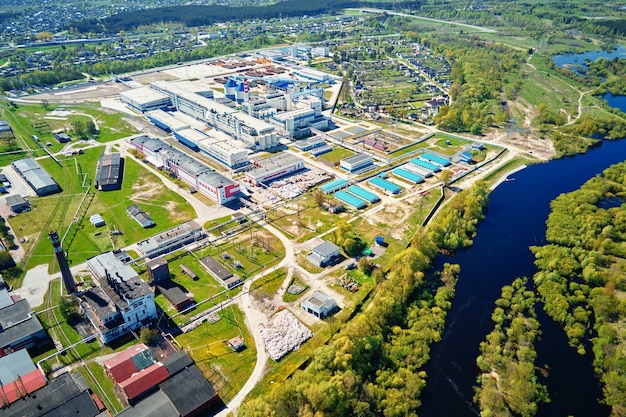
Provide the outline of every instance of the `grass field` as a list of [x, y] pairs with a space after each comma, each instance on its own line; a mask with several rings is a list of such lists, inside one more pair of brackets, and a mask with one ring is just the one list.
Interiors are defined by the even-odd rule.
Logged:
[[[88, 258], [104, 251], [126, 246], [195, 217], [194, 209], [181, 197], [163, 185], [161, 181], [138, 163], [129, 158], [125, 158], [123, 182], [120, 190], [103, 192], [90, 189], [92, 195], [85, 197], [85, 186], [92, 183], [97, 162], [104, 147], [86, 149], [84, 154], [71, 159], [63, 159], [61, 167], [51, 159], [43, 159], [39, 161], [44, 168], [62, 186], [62, 193], [44, 197], [31, 198], [32, 210], [8, 220], [18, 238], [28, 237], [29, 242], [23, 245], [29, 256], [25, 263], [25, 269], [52, 261], [53, 255], [50, 244], [46, 239], [40, 239], [50, 230], [56, 230], [62, 238], [75, 217], [78, 221], [72, 227], [63, 243], [64, 248], [67, 252], [70, 264], [80, 263]], [[134, 203], [144, 209], [156, 222], [156, 228], [144, 229], [125, 213], [126, 206]], [[101, 214], [107, 223], [106, 227], [96, 228], [89, 221], [89, 216], [97, 213]], [[122, 234], [110, 234], [114, 230]], [[83, 204], [80, 212], [81, 200]]]
[[332, 151], [322, 155], [319, 158], [329, 162], [339, 162], [340, 160], [354, 155], [355, 153], [345, 148], [340, 147], [336, 146], [338, 147], [334, 147]]
[[[237, 306], [231, 304], [219, 313], [220, 319], [214, 323], [206, 322], [192, 332], [179, 335], [176, 340], [191, 356], [212, 384], [224, 402], [228, 402], [243, 386], [249, 377], [256, 363], [256, 348], [252, 338], [245, 325], [243, 315]], [[227, 346], [226, 341], [237, 336], [243, 337], [245, 348], [239, 352], [234, 352]]]

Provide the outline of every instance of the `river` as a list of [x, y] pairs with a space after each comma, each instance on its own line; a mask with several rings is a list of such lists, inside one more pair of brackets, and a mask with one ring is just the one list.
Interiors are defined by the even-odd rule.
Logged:
[[[461, 274], [452, 308], [449, 312], [442, 342], [432, 347], [430, 360], [425, 369], [428, 375], [427, 385], [422, 395], [423, 405], [418, 411], [419, 417], [457, 417], [479, 415], [472, 401], [478, 370], [476, 363], [480, 343], [494, 327], [490, 317], [502, 286], [509, 284], [517, 277], [524, 276], [531, 278], [536, 271], [529, 246], [545, 244], [545, 222], [548, 216], [550, 202], [560, 194], [572, 191], [610, 165], [626, 160], [626, 140], [604, 142], [585, 154], [531, 166], [514, 174], [491, 193], [486, 218], [479, 226], [471, 249], [460, 251], [453, 256], [438, 256], [436, 268], [440, 269], [444, 262], [457, 263], [461, 265]], [[538, 308], [542, 337], [537, 346], [538, 357], [537, 365], [547, 369], [550, 375], [544, 382], [548, 386], [551, 402], [540, 407], [537, 416], [548, 417], [573, 415], [598, 417], [609, 415], [608, 409], [598, 403], [602, 393], [591, 364], [591, 353], [581, 357], [567, 343], [567, 338], [562, 330]]]

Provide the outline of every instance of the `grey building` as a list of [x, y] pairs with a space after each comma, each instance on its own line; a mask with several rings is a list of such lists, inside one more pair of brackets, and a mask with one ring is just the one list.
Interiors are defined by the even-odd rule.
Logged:
[[61, 188], [55, 180], [42, 168], [38, 162], [31, 158], [27, 158], [13, 162], [12, 165], [15, 170], [28, 184], [35, 192], [38, 196], [44, 196], [62, 191]]
[[144, 228], [147, 228], [155, 226], [155, 222], [149, 215], [138, 206], [133, 204], [127, 207], [126, 210], [127, 214], [133, 218], [136, 222]]
[[334, 313], [338, 308], [335, 300], [327, 295], [319, 291], [315, 291], [312, 295], [307, 298], [301, 305], [301, 308], [305, 311], [319, 318], [323, 318], [329, 315]]
[[138, 250], [150, 258], [154, 258], [160, 255], [166, 254], [182, 247], [187, 244], [192, 243], [206, 236], [200, 225], [193, 221], [189, 221], [178, 226], [160, 233], [138, 243], [137, 246]]
[[6, 198], [6, 202], [10, 209], [15, 213], [19, 213], [28, 210], [30, 207], [30, 203], [20, 195], [11, 195]]
[[233, 288], [241, 284], [241, 280], [238, 276], [234, 275], [224, 266], [214, 258], [211, 256], [206, 256], [201, 258], [199, 262], [215, 279], [227, 289]]
[[51, 341], [36, 315], [33, 312], [27, 300], [24, 299], [15, 301], [9, 296], [6, 289], [0, 289], [0, 316], [0, 351], [5, 351], [16, 350], [24, 348], [28, 349], [45, 345]]
[[324, 242], [317, 246], [312, 249], [311, 253], [307, 256], [307, 260], [317, 266], [323, 267], [329, 264], [336, 258], [340, 256], [340, 247], [333, 243], [328, 241], [324, 241]]
[[97, 167], [94, 182], [96, 188], [102, 191], [108, 191], [120, 189], [122, 184], [123, 160], [119, 153], [113, 153], [109, 154], [105, 154], [100, 157]]

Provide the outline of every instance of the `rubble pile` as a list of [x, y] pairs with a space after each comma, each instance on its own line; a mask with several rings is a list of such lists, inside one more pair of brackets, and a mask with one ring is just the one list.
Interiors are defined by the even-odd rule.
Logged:
[[270, 318], [268, 323], [259, 325], [261, 334], [265, 345], [266, 350], [271, 358], [277, 361], [290, 352], [299, 348], [300, 345], [313, 336], [313, 332], [306, 327], [288, 310], [282, 310]]

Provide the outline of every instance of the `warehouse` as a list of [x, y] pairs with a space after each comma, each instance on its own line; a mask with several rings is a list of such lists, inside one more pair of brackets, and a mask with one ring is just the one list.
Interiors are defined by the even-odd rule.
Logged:
[[402, 187], [399, 186], [391, 182], [379, 177], [374, 177], [369, 180], [369, 184], [389, 192], [393, 194], [397, 194], [402, 191]]
[[321, 189], [325, 194], [330, 194], [347, 187], [349, 184], [347, 180], [341, 179], [337, 179], [329, 183], [322, 186]]
[[31, 158], [26, 158], [24, 159], [13, 162], [12, 165], [16, 172], [22, 176], [22, 177], [35, 192], [39, 196], [43, 196], [63, 191], [52, 177], [40, 166], [38, 162]]
[[188, 244], [194, 242], [206, 236], [203, 230], [195, 221], [189, 221], [187, 222], [137, 243], [137, 249], [142, 253], [150, 258], [154, 258], [160, 255], [169, 253]]
[[6, 202], [8, 206], [13, 213], [20, 213], [26, 211], [30, 209], [30, 203], [20, 195], [13, 195], [6, 197]]
[[340, 167], [350, 172], [354, 172], [362, 169], [372, 164], [373, 164], [373, 160], [371, 156], [361, 153], [345, 158], [340, 161]]
[[126, 210], [127, 214], [137, 221], [143, 228], [153, 227], [155, 224], [154, 220], [144, 211], [138, 206], [133, 204], [127, 207]]
[[434, 155], [428, 153], [424, 153], [419, 156], [419, 157], [424, 160], [438, 165], [444, 167], [448, 167], [451, 163], [448, 159]]
[[422, 167], [415, 165], [411, 163], [407, 163], [402, 166], [402, 168], [408, 171], [421, 176], [425, 178], [428, 178], [433, 176], [433, 172], [432, 171]]
[[303, 152], [309, 151], [316, 148], [326, 145], [325, 140], [320, 136], [315, 136], [315, 137], [304, 140], [299, 141], [294, 144], [295, 148]]
[[439, 166], [429, 162], [424, 161], [420, 159], [414, 158], [415, 159], [411, 159], [410, 163], [419, 167], [421, 167], [429, 170], [436, 173], [441, 171], [441, 169]]
[[172, 114], [164, 111], [160, 109], [146, 112], [146, 116], [154, 125], [167, 132], [176, 132], [184, 129], [188, 129], [190, 126], [172, 115]]
[[351, 186], [347, 190], [347, 192], [366, 201], [370, 203], [377, 203], [381, 199], [375, 194], [366, 190], [361, 187], [355, 185]]
[[199, 151], [200, 149], [197, 144], [198, 141], [209, 138], [208, 135], [196, 129], [188, 128], [173, 132], [173, 136], [181, 143], [194, 151]]
[[254, 185], [258, 185], [262, 183], [266, 183], [294, 173], [304, 168], [304, 163], [302, 159], [288, 153], [281, 153], [270, 157], [254, 161], [254, 166], [258, 168], [246, 173], [246, 181]]
[[333, 195], [334, 197], [347, 204], [359, 210], [366, 207], [368, 205], [363, 200], [343, 191], [339, 191]]
[[242, 283], [241, 279], [237, 275], [233, 275], [229, 270], [214, 258], [208, 255], [200, 259], [200, 263], [210, 274], [214, 278], [222, 285], [227, 289], [230, 289], [238, 286]]
[[143, 113], [148, 111], [166, 107], [171, 104], [170, 97], [149, 87], [141, 87], [132, 90], [120, 92], [119, 95], [122, 102], [135, 109]]
[[123, 166], [123, 160], [119, 153], [112, 153], [110, 154], [103, 154], [100, 158], [98, 163], [94, 180], [94, 184], [96, 188], [102, 191], [109, 191], [121, 189]]
[[333, 243], [329, 241], [323, 241], [322, 243], [312, 248], [311, 253], [307, 256], [307, 260], [317, 266], [323, 267], [331, 263], [340, 256], [340, 247]]
[[392, 173], [397, 176], [401, 178], [417, 184], [423, 182], [424, 180], [422, 176], [418, 175], [407, 170], [400, 168], [398, 168], [394, 170], [393, 169]]

